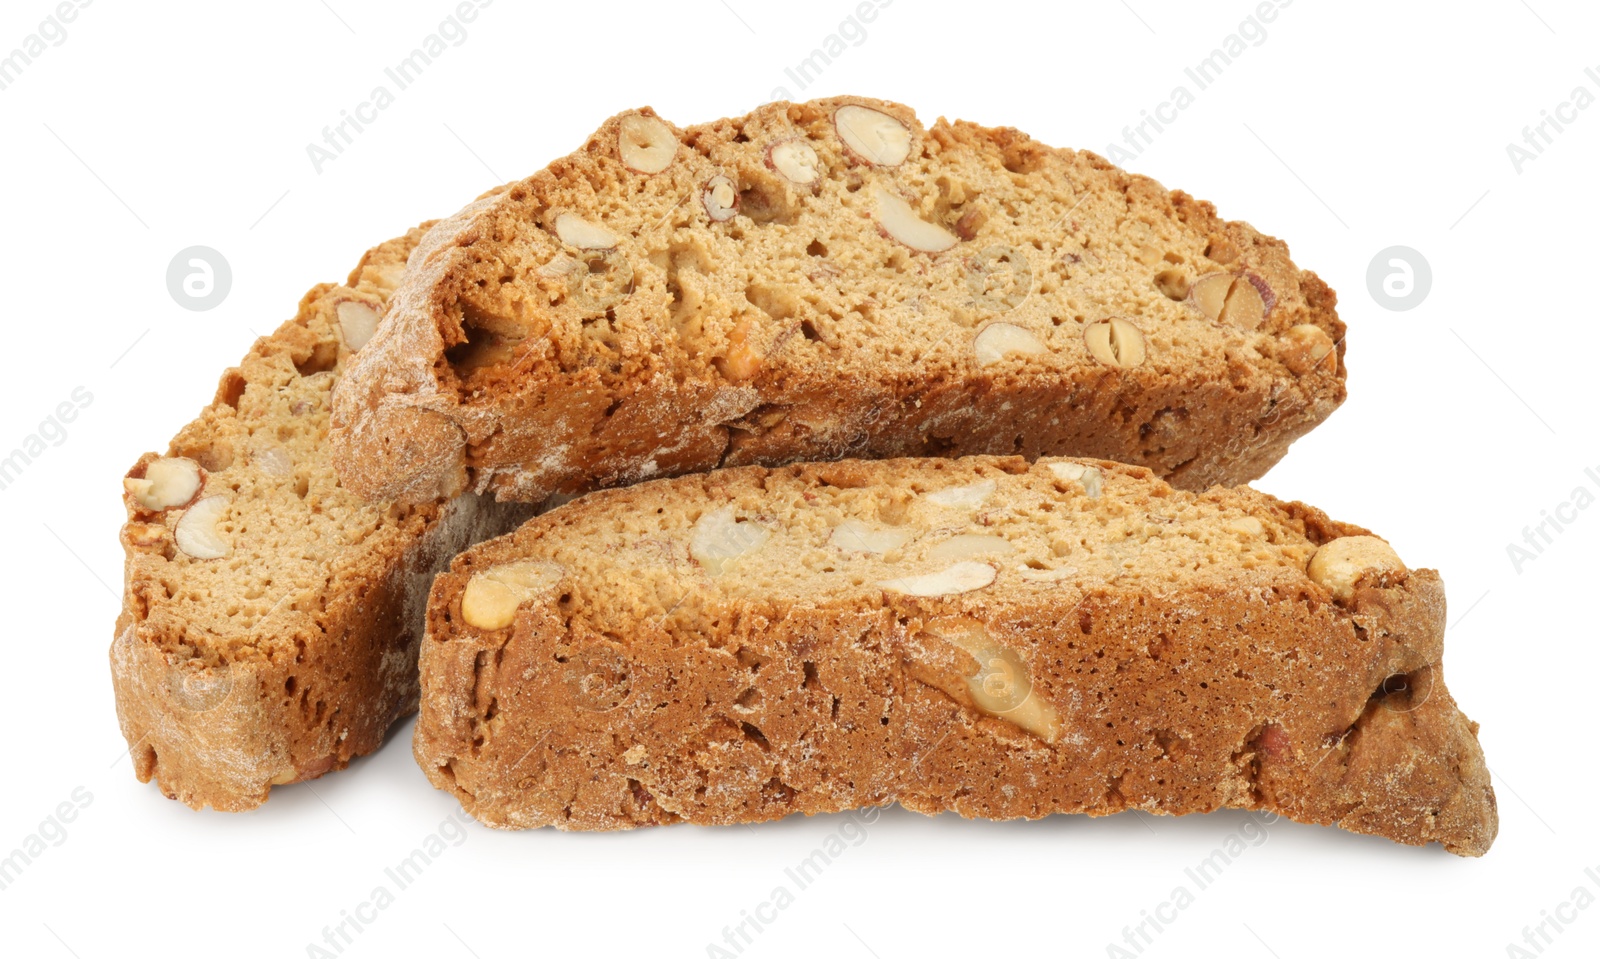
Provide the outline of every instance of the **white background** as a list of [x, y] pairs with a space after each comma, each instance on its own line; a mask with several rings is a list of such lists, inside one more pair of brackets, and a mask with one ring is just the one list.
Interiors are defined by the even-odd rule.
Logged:
[[[99, 3], [0, 94], [0, 268], [8, 336], [0, 451], [10, 450], [79, 385], [94, 401], [0, 498], [7, 544], [0, 855], [22, 840], [79, 786], [94, 797], [66, 834], [0, 895], [0, 951], [25, 956], [300, 955], [458, 807], [428, 785], [411, 759], [408, 724], [376, 755], [312, 785], [280, 789], [254, 814], [196, 813], [134, 780], [115, 721], [106, 659], [121, 573], [119, 477], [143, 450], [157, 449], [210, 398], [219, 372], [286, 317], [310, 284], [343, 278], [364, 249], [573, 149], [611, 113], [648, 104], [681, 125], [743, 112], [783, 87], [795, 98], [853, 92], [906, 102], [921, 114], [1019, 126], [1046, 143], [1103, 150], [1158, 103], [1255, 7], [1251, 1], [1110, 0], [1046, 5], [894, 2], [804, 91], [784, 75], [855, 8], [848, 0], [776, 5], [747, 0], [493, 6], [320, 175], [304, 152], [452, 10], [452, 2]], [[1130, 165], [1291, 243], [1295, 259], [1336, 287], [1348, 326], [1349, 402], [1258, 485], [1378, 530], [1411, 565], [1439, 567], [1452, 597], [1446, 675], [1481, 734], [1500, 798], [1501, 838], [1481, 861], [1282, 821], [1145, 948], [1148, 956], [1320, 957], [1370, 951], [1496, 957], [1600, 873], [1594, 794], [1595, 551], [1600, 509], [1583, 510], [1537, 559], [1516, 570], [1506, 550], [1600, 468], [1596, 425], [1596, 169], [1600, 106], [1588, 108], [1519, 174], [1505, 148], [1570, 95], [1600, 61], [1600, 11], [1579, 2], [1495, 0], [1461, 4], [1297, 1]], [[754, 941], [746, 956], [1100, 955], [1244, 820], [1239, 811], [1177, 820], [1138, 815], [993, 824], [888, 812]], [[751, 828], [667, 828], [624, 834], [493, 833], [474, 825], [344, 951], [346, 956], [704, 955], [843, 819], [823, 816]], [[209, 313], [181, 310], [165, 288], [167, 261], [195, 243], [223, 251], [235, 275], [228, 299]], [[1365, 282], [1374, 253], [1398, 243], [1418, 249], [1433, 266], [1431, 295], [1407, 313], [1381, 309]], [[1547, 956], [1592, 956], [1600, 943], [1600, 908], [1560, 910], [1575, 920], [1544, 949]], [[8, 0], [0, 14], [0, 54], [24, 39], [53, 8], [51, 0]]]

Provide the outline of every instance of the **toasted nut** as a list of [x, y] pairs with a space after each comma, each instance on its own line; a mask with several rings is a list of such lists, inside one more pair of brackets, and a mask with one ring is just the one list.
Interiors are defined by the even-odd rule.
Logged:
[[882, 581], [876, 583], [880, 588], [917, 597], [935, 597], [965, 593], [986, 587], [994, 581], [996, 574], [994, 567], [988, 564], [974, 561], [963, 561], [937, 572]]
[[1182, 301], [1189, 295], [1190, 287], [1189, 281], [1183, 271], [1175, 269], [1167, 269], [1155, 274], [1155, 285], [1168, 298], [1175, 301]]
[[1104, 476], [1099, 468], [1082, 464], [1069, 462], [1049, 463], [1050, 470], [1059, 479], [1070, 482], [1075, 481], [1081, 483], [1089, 499], [1097, 499], [1101, 493]]
[[907, 201], [880, 186], [875, 186], [874, 191], [877, 208], [877, 222], [885, 234], [913, 249], [922, 252], [936, 253], [950, 249], [959, 242], [957, 237], [941, 226], [922, 219], [913, 209]]
[[140, 507], [157, 512], [189, 504], [199, 492], [203, 484], [202, 470], [196, 461], [183, 457], [163, 457], [148, 462], [143, 477], [129, 477], [124, 480], [125, 490]]
[[1229, 530], [1248, 536], [1262, 536], [1266, 529], [1259, 519], [1252, 516], [1246, 516], [1233, 519], [1226, 525]]
[[1406, 567], [1392, 548], [1384, 540], [1368, 535], [1357, 535], [1338, 538], [1322, 545], [1311, 558], [1307, 571], [1311, 579], [1328, 589], [1336, 599], [1347, 599], [1352, 597], [1356, 583], [1368, 575], [1384, 576], [1406, 572]]
[[727, 354], [716, 361], [716, 365], [728, 379], [738, 382], [749, 380], [759, 373], [763, 365], [764, 356], [754, 343], [755, 333], [754, 324], [747, 320], [740, 320], [729, 333]]
[[973, 340], [978, 366], [985, 367], [998, 362], [1007, 356], [1016, 354], [1035, 355], [1046, 353], [1048, 349], [1038, 337], [1027, 329], [1009, 323], [995, 322], [985, 327]]
[[519, 606], [548, 591], [560, 581], [564, 570], [557, 564], [545, 561], [519, 561], [489, 568], [473, 574], [462, 594], [461, 611], [466, 624], [480, 629], [495, 630], [511, 625]]
[[1015, 650], [995, 643], [980, 626], [941, 636], [971, 654], [977, 664], [977, 670], [966, 679], [973, 702], [981, 712], [1012, 723], [1048, 742], [1055, 742], [1061, 732], [1058, 715], [1051, 705], [1034, 694], [1026, 664]]
[[341, 335], [347, 348], [352, 352], [359, 351], [371, 338], [379, 321], [379, 313], [366, 303], [356, 300], [346, 300], [338, 304], [336, 311]]
[[678, 140], [668, 125], [658, 118], [637, 114], [633, 114], [622, 118], [618, 130], [618, 154], [625, 166], [638, 173], [653, 174], [663, 171], [671, 164], [678, 146]]
[[997, 482], [991, 479], [960, 486], [950, 487], [925, 494], [925, 500], [939, 506], [968, 509], [975, 509], [982, 505], [997, 490]]
[[829, 539], [829, 545], [848, 551], [863, 552], [879, 555], [891, 552], [905, 545], [913, 536], [909, 530], [890, 528], [874, 528], [854, 518], [847, 518], [834, 527]]
[[1113, 317], [1087, 325], [1084, 331], [1084, 339], [1089, 352], [1100, 362], [1119, 368], [1134, 368], [1143, 363], [1146, 354], [1143, 335], [1133, 323], [1120, 317]]
[[854, 154], [873, 165], [897, 166], [909, 157], [912, 137], [909, 129], [897, 119], [877, 110], [857, 105], [846, 105], [835, 111], [834, 120], [836, 129], [841, 139]]
[[600, 225], [571, 213], [562, 213], [556, 218], [555, 227], [558, 237], [566, 244], [581, 249], [593, 249], [602, 250], [617, 247], [618, 239], [611, 231]]
[[1314, 369], [1333, 353], [1335, 345], [1327, 333], [1317, 326], [1310, 324], [1299, 324], [1286, 331], [1280, 339], [1279, 358], [1295, 375], [1300, 376]]
[[771, 532], [757, 523], [738, 520], [733, 506], [726, 506], [718, 510], [701, 516], [694, 526], [689, 549], [690, 554], [713, 577], [719, 576], [730, 568], [740, 559], [761, 549], [770, 538]]
[[192, 558], [206, 560], [224, 557], [231, 552], [232, 546], [218, 526], [227, 514], [231, 499], [225, 495], [215, 495], [201, 499], [185, 511], [176, 524], [174, 532], [177, 548]]
[[702, 201], [708, 215], [713, 221], [722, 222], [736, 216], [739, 202], [739, 195], [732, 180], [724, 175], [716, 175], [708, 181], [702, 193]]
[[985, 555], [1006, 555], [1015, 551], [1015, 547], [1004, 537], [990, 534], [977, 534], [968, 533], [957, 535], [937, 545], [927, 553], [926, 558], [933, 561], [945, 561], [967, 559]]
[[1192, 287], [1191, 296], [1194, 305], [1209, 318], [1247, 330], [1255, 330], [1264, 319], [1270, 307], [1264, 281], [1252, 276], [1226, 273], [1215, 273], [1199, 278]]
[[820, 161], [814, 149], [802, 138], [797, 137], [775, 142], [767, 149], [767, 164], [796, 185], [808, 186], [816, 182], [820, 175]]
[[250, 458], [251, 464], [267, 475], [281, 478], [291, 476], [294, 470], [293, 458], [280, 446], [264, 446], [253, 451]]

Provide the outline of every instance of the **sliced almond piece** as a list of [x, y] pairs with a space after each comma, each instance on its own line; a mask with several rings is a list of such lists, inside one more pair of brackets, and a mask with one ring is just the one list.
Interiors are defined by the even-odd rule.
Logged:
[[985, 327], [974, 339], [974, 348], [978, 364], [982, 367], [991, 365], [1010, 355], [1035, 355], [1047, 353], [1048, 349], [1040, 339], [1029, 330], [1009, 323], [995, 322]]
[[979, 711], [1014, 724], [1048, 742], [1055, 742], [1062, 731], [1056, 710], [1034, 692], [1026, 664], [1015, 650], [994, 642], [980, 626], [946, 635], [942, 637], [963, 649], [975, 659], [978, 669], [967, 680], [970, 694]]
[[581, 249], [594, 249], [598, 250], [611, 249], [617, 246], [618, 238], [609, 230], [598, 224], [572, 213], [562, 213], [556, 218], [555, 227], [558, 237], [566, 244]]
[[638, 173], [651, 174], [663, 171], [671, 164], [678, 146], [678, 142], [670, 127], [661, 119], [634, 113], [621, 119], [618, 130], [618, 154], [625, 166]]
[[1139, 366], [1145, 359], [1144, 337], [1140, 330], [1129, 321], [1119, 317], [1113, 317], [1087, 325], [1084, 331], [1084, 339], [1089, 352], [1098, 360], [1106, 365], [1125, 369]]
[[997, 482], [991, 479], [954, 487], [950, 487], [925, 494], [924, 499], [938, 506], [967, 509], [975, 509], [982, 505], [993, 495], [997, 488]]
[[829, 539], [829, 545], [848, 551], [883, 555], [904, 546], [912, 537], [911, 531], [897, 528], [875, 528], [853, 518], [847, 518], [834, 527]]
[[884, 589], [918, 597], [935, 597], [959, 594], [983, 588], [991, 584], [996, 576], [996, 568], [986, 563], [971, 561], [963, 561], [937, 572], [882, 581], [875, 584]]
[[1103, 483], [1103, 473], [1096, 467], [1070, 462], [1049, 463], [1050, 471], [1058, 478], [1064, 481], [1081, 483], [1089, 499], [1097, 499], [1100, 495]]
[[933, 253], [942, 252], [955, 246], [959, 241], [957, 237], [943, 227], [920, 218], [907, 201], [880, 186], [874, 186], [874, 192], [877, 208], [877, 222], [887, 235], [913, 249], [923, 252]]
[[352, 352], [359, 351], [371, 338], [379, 321], [379, 313], [366, 303], [355, 300], [346, 300], [338, 304], [336, 311], [341, 334], [347, 348]]
[[899, 120], [878, 110], [858, 105], [845, 105], [834, 112], [835, 127], [841, 139], [850, 150], [860, 158], [877, 166], [896, 166], [904, 162], [909, 156], [912, 138], [911, 131]]
[[690, 553], [712, 577], [720, 576], [741, 558], [757, 551], [770, 539], [770, 531], [757, 523], [739, 520], [731, 505], [703, 515], [696, 523], [691, 537]]
[[796, 185], [808, 186], [816, 182], [820, 176], [821, 165], [816, 151], [803, 139], [798, 137], [780, 141], [771, 145], [767, 153], [767, 162], [775, 170]]
[[927, 559], [938, 562], [967, 559], [985, 555], [1002, 556], [1015, 552], [1015, 547], [1001, 535], [966, 533], [957, 535], [937, 545], [927, 553]]
[[218, 526], [228, 513], [231, 499], [225, 495], [216, 495], [201, 499], [183, 513], [176, 525], [174, 532], [176, 545], [181, 552], [195, 559], [206, 560], [224, 557], [231, 552], [232, 545]]
[[160, 511], [188, 504], [200, 490], [203, 482], [201, 469], [196, 461], [183, 457], [163, 457], [148, 462], [142, 478], [129, 477], [124, 480], [125, 489], [139, 505], [149, 510]]
[[564, 570], [557, 564], [545, 561], [521, 561], [501, 565], [477, 572], [472, 576], [462, 594], [461, 609], [463, 618], [470, 626], [489, 630], [500, 629], [512, 624], [519, 606], [550, 590], [561, 580]]
[[702, 202], [711, 220], [718, 222], [723, 222], [737, 215], [739, 195], [733, 181], [725, 175], [717, 175], [708, 180], [702, 194]]

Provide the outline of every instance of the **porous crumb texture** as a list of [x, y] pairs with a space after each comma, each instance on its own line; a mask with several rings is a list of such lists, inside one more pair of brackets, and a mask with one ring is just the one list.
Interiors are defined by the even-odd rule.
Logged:
[[[416, 659], [426, 595], [433, 574], [468, 544], [505, 531], [531, 511], [471, 496], [422, 507], [365, 502], [341, 487], [326, 452], [330, 389], [378, 318], [424, 228], [370, 250], [344, 286], [322, 284], [305, 295], [296, 317], [256, 343], [240, 365], [223, 374], [214, 401], [173, 439], [165, 456], [146, 453], [130, 471], [122, 540], [126, 552], [124, 601], [110, 655], [118, 716], [141, 782], [155, 778], [166, 795], [196, 807], [245, 810], [264, 802], [272, 785], [315, 778], [377, 748], [390, 724], [417, 707]], [[161, 475], [177, 475], [178, 503], [140, 484]]]
[[1046, 147], [1016, 130], [941, 119], [926, 129], [907, 106], [855, 97], [764, 105], [746, 116], [680, 129], [644, 109], [611, 118], [574, 154], [439, 223], [422, 242], [373, 342], [355, 361], [334, 397], [334, 465], [359, 494], [424, 502], [466, 487], [521, 501], [723, 466], [816, 460], [962, 454], [1091, 455], [1142, 465], [1186, 489], [1255, 479], [1344, 399], [1343, 333], [1331, 289], [1292, 263], [1284, 243], [1217, 216], [1213, 207], [1084, 152]]
[[[729, 824], [895, 803], [917, 811], [1000, 819], [1137, 809], [1166, 815], [1245, 807], [1474, 856], [1486, 851], [1498, 830], [1495, 801], [1475, 730], [1446, 691], [1440, 667], [1446, 601], [1434, 570], [1408, 570], [1368, 531], [1244, 488], [1178, 491], [1143, 468], [1092, 460], [975, 457], [747, 467], [593, 493], [464, 553], [437, 579], [430, 599], [415, 752], [428, 777], [489, 826], [612, 829], [678, 822]], [[1352, 571], [1339, 557], [1393, 557]]]

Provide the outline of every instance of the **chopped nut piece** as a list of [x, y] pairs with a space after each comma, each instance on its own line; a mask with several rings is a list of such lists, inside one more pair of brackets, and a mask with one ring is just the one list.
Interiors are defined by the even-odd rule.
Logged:
[[848, 551], [864, 552], [881, 555], [902, 547], [913, 537], [909, 530], [890, 528], [873, 528], [854, 518], [847, 518], [834, 527], [829, 539], [829, 545]]
[[185, 457], [162, 457], [149, 462], [142, 477], [129, 477], [124, 480], [124, 488], [141, 507], [157, 512], [190, 503], [200, 491], [203, 484], [203, 474], [198, 463]]
[[511, 625], [519, 606], [548, 591], [560, 581], [563, 571], [558, 564], [545, 561], [523, 561], [504, 564], [477, 572], [472, 576], [462, 594], [461, 603], [462, 616], [469, 626], [493, 631]]
[[959, 242], [958, 238], [941, 226], [922, 219], [904, 199], [880, 186], [875, 186], [874, 193], [877, 205], [877, 222], [888, 236], [920, 252], [936, 253], [950, 249]]
[[1098, 468], [1070, 462], [1049, 463], [1050, 471], [1058, 478], [1064, 481], [1076, 481], [1080, 483], [1090, 499], [1097, 499], [1101, 493], [1104, 475]]
[[786, 178], [797, 185], [808, 186], [816, 182], [820, 175], [820, 161], [814, 149], [803, 138], [791, 138], [774, 143], [768, 148], [767, 161], [770, 166]]
[[1027, 329], [1009, 323], [995, 322], [985, 327], [974, 339], [974, 347], [979, 367], [988, 366], [998, 362], [1007, 356], [1016, 354], [1035, 355], [1046, 353], [1048, 349], [1040, 339]]
[[617, 237], [608, 229], [572, 213], [562, 213], [556, 218], [555, 227], [557, 235], [563, 242], [580, 249], [595, 249], [600, 250], [614, 248], [618, 243]]
[[654, 174], [666, 169], [672, 162], [678, 146], [677, 139], [668, 125], [660, 119], [639, 114], [634, 114], [622, 118], [618, 130], [618, 153], [624, 165], [637, 173]]
[[850, 150], [860, 158], [874, 165], [895, 166], [905, 161], [909, 155], [912, 137], [909, 129], [897, 119], [880, 111], [859, 105], [845, 105], [834, 113], [835, 126], [841, 139]]
[[969, 629], [953, 631], [940, 636], [970, 654], [977, 663], [977, 670], [967, 678], [968, 690], [979, 711], [1014, 724], [1048, 742], [1056, 742], [1061, 731], [1058, 715], [1052, 706], [1034, 693], [1027, 667], [1017, 651], [993, 641], [982, 626], [975, 624]]
[[702, 201], [708, 215], [713, 221], [722, 222], [736, 216], [739, 202], [739, 195], [732, 180], [725, 175], [716, 175], [708, 181], [702, 194]]
[[742, 382], [751, 379], [761, 370], [764, 357], [753, 341], [754, 337], [754, 326], [749, 320], [742, 320], [730, 331], [728, 339], [729, 346], [725, 356], [715, 362], [723, 374], [733, 381]]
[[690, 544], [690, 553], [712, 577], [719, 576], [741, 558], [757, 551], [770, 539], [771, 532], [757, 523], [737, 520], [734, 508], [730, 505], [701, 516], [694, 526]]
[[1015, 547], [1005, 538], [999, 535], [966, 533], [957, 535], [937, 545], [927, 553], [927, 559], [934, 561], [946, 561], [964, 559], [985, 555], [1005, 555], [1015, 551]]
[[1200, 278], [1193, 286], [1191, 293], [1193, 303], [1206, 317], [1247, 330], [1254, 330], [1260, 325], [1270, 308], [1264, 292], [1265, 283], [1252, 276], [1227, 273], [1214, 273]]
[[176, 544], [180, 551], [195, 559], [206, 560], [224, 557], [231, 552], [232, 545], [218, 527], [219, 522], [226, 516], [230, 505], [230, 498], [225, 495], [216, 495], [201, 499], [185, 511], [177, 523], [174, 531]]
[[379, 321], [379, 313], [366, 303], [356, 300], [346, 300], [338, 304], [336, 311], [341, 335], [347, 348], [352, 352], [359, 351], [370, 339], [374, 333]]
[[917, 597], [935, 597], [965, 593], [986, 587], [995, 580], [996, 568], [986, 563], [965, 560], [938, 572], [877, 582], [880, 588]]
[[[1329, 335], [1320, 328], [1311, 324], [1301, 324], [1290, 328], [1280, 339], [1279, 357], [1286, 367], [1297, 376], [1302, 376], [1319, 366], [1329, 356], [1333, 354], [1335, 345]], [[1328, 372], [1334, 372], [1334, 364], [1329, 364]]]
[[975, 509], [982, 505], [997, 490], [997, 481], [990, 479], [965, 485], [946, 488], [925, 494], [925, 500], [939, 506], [968, 509]]
[[1392, 548], [1384, 541], [1371, 535], [1357, 535], [1338, 538], [1322, 545], [1311, 558], [1307, 571], [1311, 579], [1328, 589], [1336, 599], [1349, 599], [1353, 594], [1355, 586], [1362, 578], [1371, 575], [1383, 576], [1407, 572], [1406, 567]]
[[1139, 366], [1145, 359], [1144, 337], [1140, 330], [1130, 322], [1119, 317], [1113, 317], [1090, 324], [1085, 328], [1084, 339], [1089, 352], [1100, 362], [1119, 368], [1131, 368]]

